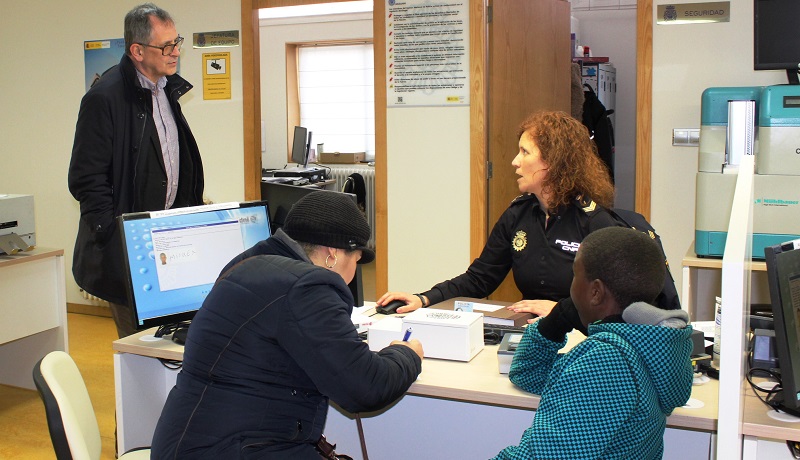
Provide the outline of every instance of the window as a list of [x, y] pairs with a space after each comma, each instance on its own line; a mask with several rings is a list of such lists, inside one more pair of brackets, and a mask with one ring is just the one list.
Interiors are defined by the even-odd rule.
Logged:
[[374, 117], [374, 68], [372, 43], [320, 45], [300, 45], [297, 49], [297, 76], [300, 124], [313, 133], [312, 148], [322, 143], [326, 152], [365, 152], [368, 160], [374, 159], [375, 142]]

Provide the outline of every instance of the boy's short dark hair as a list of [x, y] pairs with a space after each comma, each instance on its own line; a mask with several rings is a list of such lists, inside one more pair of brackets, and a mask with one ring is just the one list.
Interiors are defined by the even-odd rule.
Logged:
[[657, 243], [645, 234], [633, 229], [621, 227], [608, 227], [593, 232], [586, 237], [581, 244], [579, 251], [586, 275], [589, 280], [599, 279], [606, 285], [622, 309], [637, 301], [652, 303], [661, 291], [664, 284], [666, 267], [663, 255]]

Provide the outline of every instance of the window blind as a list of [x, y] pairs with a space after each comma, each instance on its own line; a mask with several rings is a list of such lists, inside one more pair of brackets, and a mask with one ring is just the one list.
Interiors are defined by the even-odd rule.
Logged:
[[298, 50], [298, 76], [301, 125], [313, 132], [312, 148], [316, 148], [317, 144], [324, 143], [324, 152], [365, 152], [367, 159], [374, 159], [375, 140], [374, 119], [374, 77], [373, 44], [364, 44], [331, 45], [321, 46], [301, 46]]

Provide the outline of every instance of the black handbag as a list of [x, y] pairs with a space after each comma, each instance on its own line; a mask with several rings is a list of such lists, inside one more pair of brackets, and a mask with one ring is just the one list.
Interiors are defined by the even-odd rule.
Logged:
[[323, 434], [318, 441], [316, 445], [317, 450], [324, 459], [329, 460], [353, 460], [352, 457], [345, 455], [341, 454], [337, 454], [335, 451], [336, 445], [328, 442]]

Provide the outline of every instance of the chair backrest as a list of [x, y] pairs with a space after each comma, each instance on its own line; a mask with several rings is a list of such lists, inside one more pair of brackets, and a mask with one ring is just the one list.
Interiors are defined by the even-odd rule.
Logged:
[[70, 356], [62, 351], [53, 351], [40, 360], [33, 369], [33, 379], [45, 406], [47, 421], [57, 460], [96, 460], [100, 458], [101, 448], [101, 439], [96, 417], [85, 383], [76, 365]]
[[347, 178], [342, 188], [342, 192], [355, 194], [358, 207], [364, 214], [366, 211], [366, 184], [362, 175], [358, 173], [352, 173]]

